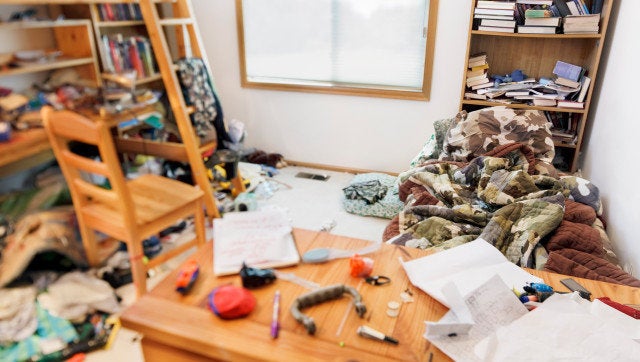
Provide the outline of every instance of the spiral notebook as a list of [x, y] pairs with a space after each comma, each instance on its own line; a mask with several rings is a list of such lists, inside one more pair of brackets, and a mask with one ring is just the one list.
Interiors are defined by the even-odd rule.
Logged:
[[296, 265], [301, 260], [292, 233], [292, 226], [284, 210], [274, 208], [255, 211], [226, 213], [223, 218], [215, 219], [213, 232], [214, 244], [213, 266], [215, 275], [229, 275], [238, 273], [244, 261], [249, 266], [260, 268], [272, 268]]

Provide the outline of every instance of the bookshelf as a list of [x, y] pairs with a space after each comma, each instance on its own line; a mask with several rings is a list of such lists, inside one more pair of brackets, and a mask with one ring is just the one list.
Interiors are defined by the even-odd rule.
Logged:
[[[205, 204], [209, 217], [220, 217], [203, 157], [217, 150], [217, 140], [212, 140], [202, 143], [195, 133], [189, 117], [195, 111], [195, 107], [186, 104], [177, 78], [175, 60], [191, 55], [203, 59], [210, 74], [190, 0], [0, 0], [0, 5], [45, 7], [51, 19], [63, 18], [68, 20], [12, 23], [8, 24], [0, 23], [0, 35], [7, 30], [22, 30], [26, 27], [53, 29], [53, 35], [64, 55], [55, 61], [30, 68], [0, 70], [0, 83], [5, 77], [17, 75], [23, 77], [29, 73], [41, 73], [58, 68], [73, 67], [99, 87], [109, 78], [105, 55], [97, 44], [103, 35], [120, 34], [124, 37], [134, 36], [148, 36], [157, 64], [157, 73], [136, 78], [136, 86], [144, 84], [150, 88], [163, 90], [168, 96], [172, 113], [182, 142], [170, 142], [114, 137], [119, 151], [125, 153], [140, 153], [189, 164], [194, 176], [194, 182], [205, 192]], [[24, 158], [45, 153], [52, 157], [44, 129], [34, 129], [19, 133], [14, 131], [9, 142], [0, 144], [0, 177], [18, 171], [15, 166], [25, 164]], [[139, 17], [107, 19], [100, 12], [100, 4], [129, 7], [135, 5], [140, 7]], [[234, 195], [244, 191], [241, 175], [237, 173], [232, 181]], [[39, 37], [30, 37], [24, 41], [24, 49], [32, 49]], [[114, 115], [100, 113], [111, 120]], [[175, 31], [164, 31], [166, 26]]]
[[[552, 78], [554, 66], [558, 60], [582, 67], [592, 82], [584, 99], [584, 107], [580, 109], [552, 106], [536, 106], [526, 103], [503, 103], [499, 100], [468, 99], [464, 94], [469, 91], [466, 83], [468, 68], [465, 63], [463, 82], [460, 98], [460, 110], [474, 111], [481, 108], [502, 105], [516, 109], [532, 109], [544, 111], [548, 115], [554, 112], [565, 117], [570, 117], [574, 123], [573, 127], [574, 137], [564, 142], [554, 139], [556, 151], [556, 166], [560, 171], [575, 172], [579, 168], [580, 152], [584, 145], [583, 138], [589, 119], [593, 90], [596, 82], [613, 0], [604, 0], [600, 18], [598, 33], [592, 34], [588, 33], [568, 34], [559, 33], [553, 34], [529, 34], [513, 32], [478, 31], [478, 21], [473, 21], [477, 2], [473, 2], [470, 15], [466, 59], [472, 55], [484, 52], [489, 66], [488, 75], [507, 75], [518, 69], [522, 70], [528, 77], [537, 79]], [[589, 9], [592, 4], [590, 0], [584, 0]]]
[[[20, 51], [33, 50], [34, 46], [51, 51], [59, 51], [62, 55], [50, 58], [46, 57], [36, 61], [13, 63], [18, 66], [7, 65], [0, 67], [0, 86], [13, 89], [21, 93], [21, 87], [26, 87], [35, 79], [43, 79], [52, 71], [70, 68], [74, 69], [87, 84], [97, 87], [101, 85], [91, 21], [84, 19], [68, 19], [66, 20], [42, 20], [7, 22], [0, 23], [0, 38], [5, 39], [0, 46], [0, 53], [13, 54]], [[48, 141], [43, 129], [13, 130], [11, 141], [0, 143], [0, 176], [4, 176], [27, 168], [52, 158]], [[23, 3], [14, 1], [0, 1], [0, 10], [5, 5], [19, 5]], [[23, 42], [25, 38], [35, 40], [32, 42]]]

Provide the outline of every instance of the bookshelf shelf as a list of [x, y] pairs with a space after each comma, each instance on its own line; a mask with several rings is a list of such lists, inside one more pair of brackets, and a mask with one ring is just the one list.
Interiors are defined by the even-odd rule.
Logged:
[[140, 26], [144, 26], [144, 21], [140, 20], [121, 20], [117, 21], [98, 21], [94, 24], [98, 27], [105, 28], [114, 27], [112, 28], [123, 27]]
[[94, 64], [94, 58], [69, 58], [67, 59], [63, 58], [57, 60], [44, 63], [36, 63], [27, 65], [23, 65], [15, 68], [11, 68], [7, 70], [0, 71], [0, 77], [4, 77], [9, 76], [47, 71], [57, 69], [72, 67], [81, 65]]
[[472, 30], [471, 33], [473, 35], [481, 35], [490, 36], [507, 37], [526, 38], [530, 38], [567, 39], [575, 38], [600, 39], [602, 36], [602, 34], [530, 34], [512, 33], [494, 32], [486, 31]]
[[517, 109], [529, 109], [545, 111], [559, 112], [582, 113], [586, 113], [584, 109], [575, 109], [559, 107], [552, 107], [532, 106], [525, 104], [512, 103], [510, 104], [506, 103], [485, 101], [477, 100], [472, 100], [464, 99], [462, 102], [463, 105], [470, 105], [483, 106], [488, 107], [501, 105], [507, 107]]
[[[16, 21], [0, 23], [0, 35], [7, 40], [18, 36], [29, 39], [38, 37], [37, 48], [30, 41], [7, 41], [4, 45], [3, 52], [10, 55], [14, 58], [22, 51], [42, 50], [41, 59], [33, 59], [33, 61], [15, 61], [0, 68], [0, 86], [13, 89], [24, 77], [31, 74], [48, 72], [63, 69], [73, 68], [81, 78], [97, 87], [102, 83], [98, 75], [98, 65], [93, 38], [92, 25], [89, 19], [65, 19], [60, 20]], [[53, 157], [46, 134], [42, 128], [23, 130], [13, 130], [10, 141], [0, 143], [0, 175], [7, 175], [37, 165]], [[0, 5], [26, 5], [32, 2], [0, 0]], [[40, 1], [37, 5], [50, 5], [49, 3]], [[59, 56], [51, 57], [53, 52], [59, 52]], [[13, 79], [9, 77], [23, 77]]]
[[[570, 126], [563, 124], [565, 131], [571, 131], [574, 136], [574, 143], [565, 143], [561, 140], [555, 139], [557, 161], [556, 166], [560, 171], [573, 172], [578, 170], [585, 129], [589, 121], [593, 89], [597, 84], [598, 70], [606, 36], [612, 4], [616, 0], [603, 0], [599, 23], [599, 32], [588, 34], [530, 34], [511, 32], [482, 31], [477, 29], [478, 22], [474, 18], [477, 3], [474, 1], [470, 11], [466, 59], [475, 54], [486, 53], [487, 76], [502, 76], [509, 75], [516, 70], [520, 70], [529, 78], [542, 79], [554, 79], [553, 70], [557, 62], [560, 61], [581, 67], [590, 79], [590, 85], [583, 99], [584, 108], [569, 108], [553, 106], [535, 106], [524, 103], [505, 103], [498, 101], [465, 98], [465, 93], [475, 91], [466, 86], [469, 69], [465, 63], [463, 82], [460, 97], [460, 110], [473, 111], [481, 108], [501, 105], [516, 109], [527, 109], [544, 111], [548, 119], [556, 124], [557, 117], [564, 119], [571, 119]], [[586, 5], [590, 10], [593, 0], [585, 0]], [[476, 96], [470, 93], [469, 97]]]
[[57, 20], [55, 21], [20, 21], [4, 23], [0, 24], [0, 31], [9, 30], [31, 29], [38, 28], [51, 28], [62, 27], [85, 26], [90, 26], [90, 20]]

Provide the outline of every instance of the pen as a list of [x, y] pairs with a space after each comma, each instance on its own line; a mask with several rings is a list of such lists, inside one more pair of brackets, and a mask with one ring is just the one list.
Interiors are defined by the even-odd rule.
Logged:
[[275, 293], [273, 303], [273, 311], [271, 327], [271, 337], [275, 339], [276, 338], [278, 337], [279, 327], [279, 319], [280, 297], [280, 292], [278, 289]]

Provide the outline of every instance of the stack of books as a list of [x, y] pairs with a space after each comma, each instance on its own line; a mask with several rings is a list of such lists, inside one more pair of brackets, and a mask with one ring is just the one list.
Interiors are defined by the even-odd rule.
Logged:
[[477, 30], [499, 32], [507, 32], [511, 33], [515, 32], [516, 22], [514, 16], [515, 3], [507, 1], [498, 1], [478, 0], [474, 12], [474, 16], [477, 26]]
[[487, 53], [478, 53], [470, 56], [468, 62], [468, 68], [466, 76], [466, 85], [469, 91], [465, 92], [465, 97], [471, 99], [486, 99], [486, 97], [481, 90], [492, 87], [495, 84], [488, 78], [488, 71], [489, 65], [487, 61]]
[[519, 33], [542, 34], [554, 34], [558, 31], [561, 21], [560, 13], [551, 5], [552, 1], [550, 0], [543, 2], [535, 0], [518, 0], [516, 10], [517, 18], [521, 21], [517, 27]]
[[552, 112], [545, 112], [546, 117], [551, 126], [550, 129], [552, 135], [551, 137], [556, 143], [571, 144], [575, 144], [577, 137], [577, 130], [580, 117], [580, 113]]
[[565, 34], [596, 34], [599, 32], [599, 28], [600, 14], [587, 14], [583, 15], [576, 15], [566, 16], [563, 20], [563, 29]]
[[557, 107], [576, 108], [580, 109], [584, 108], [584, 101], [591, 79], [585, 75], [585, 69], [580, 66], [561, 61], [557, 61], [552, 73], [555, 75], [554, 83], [560, 87], [558, 92], [570, 98], [558, 101]]
[[159, 74], [159, 72], [149, 39], [141, 36], [134, 36], [126, 37], [121, 34], [114, 34], [108, 35], [104, 34], [101, 38], [102, 56], [102, 60], [105, 72], [118, 74], [130, 71], [136, 71], [138, 80]]

